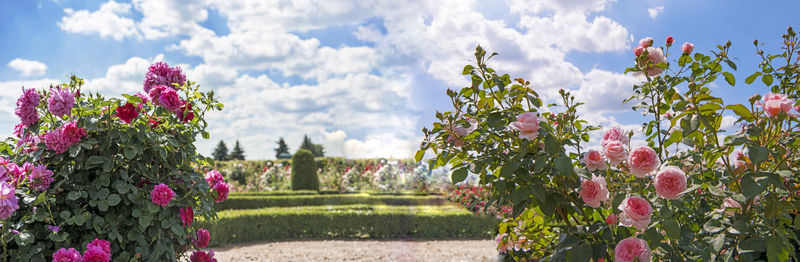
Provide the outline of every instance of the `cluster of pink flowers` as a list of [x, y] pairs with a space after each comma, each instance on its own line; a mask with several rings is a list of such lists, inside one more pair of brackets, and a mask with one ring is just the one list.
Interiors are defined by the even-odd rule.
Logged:
[[17, 101], [16, 105], [15, 114], [21, 118], [21, 124], [24, 126], [29, 126], [35, 123], [39, 120], [39, 116], [37, 110], [36, 112], [36, 107], [39, 103], [41, 99], [41, 95], [37, 93], [35, 89], [23, 89], [23, 94]]
[[54, 151], [58, 154], [66, 152], [70, 147], [81, 140], [86, 134], [85, 129], [77, 127], [77, 121], [72, 121], [63, 125], [58, 129], [52, 130], [46, 133], [43, 137], [47, 148]]
[[48, 99], [48, 108], [51, 113], [56, 116], [62, 116], [69, 115], [75, 101], [74, 94], [70, 92], [68, 88], [61, 88], [59, 85], [50, 89], [50, 96]]
[[111, 255], [110, 242], [105, 240], [96, 239], [87, 244], [86, 249], [82, 257], [79, 252], [73, 248], [65, 249], [67, 248], [62, 248], [52, 254], [53, 262], [107, 262], [111, 260]]
[[765, 114], [770, 117], [776, 117], [780, 115], [783, 115], [795, 117], [798, 115], [792, 114], [789, 112], [794, 108], [799, 112], [800, 106], [795, 107], [795, 101], [788, 98], [787, 94], [777, 94], [769, 92], [770, 93], [765, 94], [761, 101], [757, 101], [756, 105], [763, 108]]
[[520, 132], [519, 135], [520, 138], [530, 140], [534, 140], [538, 136], [540, 127], [539, 124], [540, 120], [536, 112], [528, 112], [517, 115], [515, 123], [514, 121], [510, 125], [511, 128]]
[[[664, 69], [656, 65], [662, 63], [666, 63], [666, 57], [661, 48], [656, 48], [652, 46], [654, 42], [652, 38], [648, 37], [640, 40], [639, 45], [634, 48], [634, 53], [637, 58], [637, 65], [641, 66], [646, 68], [644, 73], [648, 76], [654, 76], [658, 75], [662, 73]], [[645, 57], [641, 57], [645, 53], [648, 55]], [[648, 65], [651, 63], [653, 65]]]
[[175, 195], [175, 193], [166, 185], [162, 183], [155, 186], [153, 190], [150, 192], [151, 200], [154, 203], [161, 206], [166, 207], [170, 202]]
[[149, 92], [152, 87], [158, 85], [172, 87], [172, 84], [177, 84], [182, 87], [186, 81], [186, 76], [182, 72], [181, 67], [169, 67], [168, 63], [160, 62], [156, 62], [149, 67], [148, 71], [145, 76], [145, 79], [143, 84], [143, 88], [145, 92]]
[[226, 200], [228, 196], [229, 191], [229, 187], [220, 173], [215, 170], [213, 170], [206, 173], [205, 178], [209, 185], [211, 189], [216, 191], [218, 193], [215, 197], [216, 202], [222, 202]]

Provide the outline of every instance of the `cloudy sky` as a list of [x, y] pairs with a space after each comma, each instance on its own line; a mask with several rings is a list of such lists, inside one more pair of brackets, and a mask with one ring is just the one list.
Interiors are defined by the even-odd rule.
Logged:
[[588, 102], [581, 113], [595, 124], [635, 126], [642, 118], [621, 102], [637, 78], [621, 74], [632, 62], [632, 48], [640, 38], [651, 36], [660, 45], [669, 34], [675, 37], [677, 46], [686, 41], [694, 43], [696, 51], [706, 52], [730, 39], [733, 43], [731, 56], [739, 59], [736, 88], [721, 82], [714, 88], [727, 99], [744, 101], [749, 94], [767, 92], [763, 85], [745, 85], [743, 79], [755, 70], [758, 61], [752, 41], [757, 38], [770, 50], [775, 50], [781, 33], [797, 19], [798, 1], [780, 1], [763, 4], [758, 1], [724, 0], [445, 0], [427, 1], [341, 0], [40, 0], [22, 1], [0, 0], [0, 136], [9, 136], [18, 120], [13, 111], [22, 86], [38, 88], [65, 81], [71, 72], [86, 79], [88, 88], [110, 95], [139, 92], [147, 67], [156, 60], [180, 66], [190, 79], [220, 94], [226, 110], [209, 115], [211, 139], [199, 142], [200, 151], [209, 155], [220, 139], [230, 146], [239, 139], [249, 159], [271, 159], [277, 137], [285, 137], [292, 151], [296, 150], [305, 134], [325, 147], [327, 154], [351, 157], [411, 157], [419, 144], [422, 126], [430, 126], [436, 110], [448, 110], [445, 90], [469, 85], [460, 74], [477, 44], [500, 54], [492, 65], [501, 72], [528, 79], [548, 99], [554, 98], [559, 87], [572, 90], [580, 100]]

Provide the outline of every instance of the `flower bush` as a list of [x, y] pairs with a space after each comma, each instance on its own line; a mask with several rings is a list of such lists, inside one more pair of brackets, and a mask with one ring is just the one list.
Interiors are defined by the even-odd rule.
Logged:
[[[480, 174], [480, 183], [492, 188], [491, 205], [510, 200], [514, 205], [513, 215], [500, 224], [497, 238], [498, 250], [510, 259], [535, 259], [585, 261], [682, 261], [686, 260], [717, 261], [798, 260], [800, 219], [798, 209], [800, 127], [797, 101], [800, 97], [800, 41], [791, 26], [783, 36], [780, 54], [765, 54], [758, 41], [754, 42], [757, 52], [762, 59], [757, 72], [746, 78], [744, 83], [751, 84], [760, 78], [766, 89], [763, 96], [756, 94], [743, 104], [729, 104], [713, 94], [711, 84], [726, 83], [734, 87], [736, 79], [728, 70], [737, 70], [736, 63], [728, 55], [731, 42], [717, 46], [710, 56], [694, 52], [694, 44], [685, 43], [674, 56], [669, 52], [675, 37], [666, 38], [666, 47], [656, 47], [653, 38], [642, 39], [633, 51], [634, 63], [626, 72], [638, 75], [641, 82], [632, 87], [633, 95], [624, 100], [649, 119], [640, 131], [626, 130], [620, 127], [605, 128], [602, 137], [592, 138], [588, 132], [595, 129], [577, 115], [578, 102], [566, 91], [561, 90], [562, 104], [545, 111], [537, 93], [527, 81], [499, 74], [486, 64], [490, 58], [480, 46], [475, 50], [476, 65], [467, 65], [462, 72], [472, 80], [472, 85], [458, 91], [448, 90], [454, 111], [438, 113], [432, 129], [423, 129], [425, 138], [416, 156], [419, 160], [429, 148], [437, 155], [431, 160], [432, 166], [453, 165], [453, 181], [460, 181], [470, 173]], [[723, 116], [736, 116], [736, 128], [723, 130]], [[467, 134], [452, 132], [454, 126], [476, 126]], [[630, 141], [634, 133], [642, 135], [645, 141]], [[586, 142], [597, 144], [603, 149], [587, 148]], [[476, 124], [469, 124], [463, 119], [472, 119]]]
[[[150, 68], [144, 85], [145, 93], [108, 98], [96, 93], [82, 92], [83, 80], [73, 75], [68, 83], [60, 84], [47, 90], [25, 89], [17, 102], [16, 114], [21, 120], [12, 137], [0, 144], [0, 228], [1, 258], [6, 261], [91, 261], [175, 261], [189, 258], [185, 253], [197, 247], [197, 229], [191, 225], [195, 217], [207, 220], [215, 220], [214, 203], [227, 197], [227, 183], [221, 180], [205, 181], [204, 173], [211, 160], [198, 154], [193, 144], [198, 136], [208, 138], [204, 116], [209, 111], [223, 108], [212, 91], [203, 92], [183, 75], [179, 68], [172, 68], [164, 63], [157, 63]], [[201, 235], [205, 244], [209, 236]]]

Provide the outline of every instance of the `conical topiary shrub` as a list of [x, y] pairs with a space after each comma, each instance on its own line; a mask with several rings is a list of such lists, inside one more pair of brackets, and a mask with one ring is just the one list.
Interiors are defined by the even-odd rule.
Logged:
[[299, 149], [292, 158], [292, 165], [291, 182], [292, 190], [319, 190], [319, 181], [317, 173], [317, 166], [312, 152], [305, 149]]

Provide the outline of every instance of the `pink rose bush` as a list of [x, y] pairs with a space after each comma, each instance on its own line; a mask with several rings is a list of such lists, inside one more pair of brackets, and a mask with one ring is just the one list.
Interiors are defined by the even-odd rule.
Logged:
[[609, 192], [607, 188], [607, 184], [604, 178], [593, 175], [591, 179], [584, 179], [581, 184], [580, 195], [583, 201], [588, 205], [596, 208], [601, 206], [601, 202], [609, 200]]
[[[194, 144], [199, 137], [208, 137], [204, 113], [223, 107], [211, 93], [200, 90], [194, 82], [188, 81], [179, 68], [173, 68], [164, 63], [157, 63], [146, 73], [143, 93], [108, 98], [96, 93], [80, 94], [84, 80], [73, 76], [68, 83], [54, 84], [48, 89], [23, 88], [21, 96], [17, 99], [15, 113], [20, 118], [13, 131], [13, 137], [0, 142], [0, 234], [4, 239], [0, 261], [79, 261], [83, 262], [134, 261], [169, 261], [189, 259], [193, 250], [207, 247], [211, 241], [211, 233], [194, 222], [195, 216], [202, 217], [205, 223], [216, 217], [213, 204], [226, 200], [229, 188], [220, 175], [213, 180], [213, 187], [209, 188], [204, 174], [209, 171], [205, 157], [197, 152]], [[205, 261], [213, 261], [213, 254], [203, 253]]]

